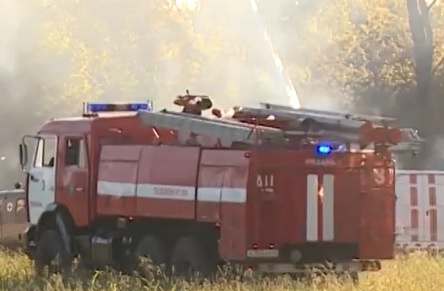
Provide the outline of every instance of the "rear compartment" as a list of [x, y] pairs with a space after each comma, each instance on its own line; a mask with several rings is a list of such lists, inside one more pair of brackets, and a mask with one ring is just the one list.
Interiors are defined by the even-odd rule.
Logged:
[[271, 151], [255, 156], [255, 170], [251, 171], [251, 180], [256, 181], [256, 185], [252, 185], [249, 199], [250, 222], [252, 226], [251, 245], [258, 250], [274, 248], [279, 251], [279, 261], [298, 263], [312, 263], [348, 261], [355, 259], [373, 259], [390, 258], [393, 250], [393, 201], [389, 187], [375, 188], [367, 179], [374, 177], [368, 175], [368, 171], [358, 163], [357, 156], [350, 153], [338, 153], [325, 158], [307, 157], [307, 151]]
[[394, 258], [395, 231], [395, 198], [396, 200], [394, 185], [394, 168], [393, 161], [387, 157], [370, 154], [366, 154], [366, 164], [362, 167], [361, 172], [360, 186], [361, 190], [360, 199], [360, 231], [359, 258], [364, 259], [390, 259]]

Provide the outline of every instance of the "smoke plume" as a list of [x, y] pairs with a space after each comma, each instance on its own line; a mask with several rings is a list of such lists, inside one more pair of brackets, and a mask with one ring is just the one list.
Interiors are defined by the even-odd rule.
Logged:
[[[282, 59], [283, 71], [288, 72], [290, 62], [293, 66], [312, 57], [298, 50], [304, 44], [298, 32], [303, 26], [282, 27], [281, 19], [289, 15], [301, 21], [313, 14], [323, 0], [287, 1], [257, 1], [258, 11], [256, 15], [249, 0], [225, 0], [191, 1], [189, 6], [183, 0], [175, 6], [175, 1], [118, 0], [74, 1], [0, 0], [0, 93], [4, 105], [1, 109], [0, 129], [4, 140], [0, 148], [0, 187], [5, 188], [20, 177], [17, 158], [17, 145], [24, 134], [33, 133], [49, 118], [79, 114], [82, 102], [89, 100], [154, 100], [155, 109], [167, 108], [179, 110], [172, 105], [172, 98], [190, 88], [191, 93], [208, 94], [213, 97], [216, 106], [229, 107], [236, 105], [255, 105], [262, 101], [290, 104], [287, 88], [264, 36], [264, 29], [268, 31], [271, 42]], [[315, 89], [300, 89], [302, 81], [295, 79], [294, 70], [291, 76], [303, 106], [331, 110], [345, 110], [343, 98], [329, 88], [316, 85]]]

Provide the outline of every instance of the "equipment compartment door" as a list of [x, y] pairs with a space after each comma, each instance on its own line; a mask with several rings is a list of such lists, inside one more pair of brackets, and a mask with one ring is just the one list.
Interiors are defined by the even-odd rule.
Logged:
[[0, 236], [0, 242], [6, 244], [4, 243], [8, 243], [11, 238], [11, 230], [13, 226], [14, 222], [14, 212], [15, 214], [14, 199], [10, 195], [6, 194], [0, 198], [0, 208], [1, 206], [0, 215], [0, 225], [1, 229]]
[[18, 238], [19, 234], [24, 231], [26, 226], [26, 222], [24, 210], [25, 201], [24, 196], [23, 198], [24, 193], [16, 193], [12, 192], [3, 194], [0, 199], [0, 208], [1, 206], [0, 215], [0, 220], [1, 230], [0, 234], [1, 242], [5, 244], [16, 243]]
[[[334, 217], [335, 221], [334, 225], [335, 229], [335, 242], [346, 243], [355, 243], [359, 241], [359, 209], [360, 203], [359, 190], [360, 188], [359, 171], [353, 170], [346, 171], [337, 173], [334, 178]], [[324, 194], [325, 196], [325, 189]]]
[[279, 174], [276, 169], [270, 168], [262, 168], [258, 173], [256, 179], [256, 186], [257, 206], [258, 210], [257, 214], [260, 225], [258, 230], [260, 238], [258, 242], [260, 248], [267, 248], [269, 244], [279, 240], [278, 233], [279, 235], [279, 225], [277, 219], [277, 214], [279, 210], [277, 209], [278, 203], [276, 189], [276, 185]]
[[61, 154], [58, 163], [59, 168], [57, 180], [59, 181], [57, 195], [57, 200], [61, 203], [68, 206], [76, 224], [80, 226], [87, 225], [89, 220], [91, 210], [89, 205], [88, 172], [87, 155], [85, 138], [82, 136], [66, 136], [61, 141], [59, 147], [59, 151]]
[[16, 235], [20, 232], [16, 229], [15, 220], [15, 212], [16, 214], [15, 199], [16, 195], [12, 194], [3, 194], [0, 199], [0, 208], [1, 206], [0, 215], [0, 227], [1, 225], [0, 239], [1, 243], [7, 244], [18, 237]]
[[[361, 171], [362, 183], [362, 190], [360, 194], [360, 234], [359, 253], [361, 259], [392, 259], [394, 254], [395, 238], [395, 195], [391, 184], [380, 183], [376, 183], [376, 178], [383, 176], [379, 174], [376, 175], [373, 173], [385, 173], [381, 171], [375, 172], [373, 168], [370, 173], [374, 174], [374, 176], [369, 175], [368, 168]], [[367, 179], [369, 176], [374, 178], [374, 180]], [[388, 172], [388, 169], [383, 170]]]
[[236, 260], [241, 260], [244, 258], [246, 245], [245, 236], [246, 214], [246, 190], [244, 185], [246, 184], [248, 172], [247, 168], [242, 166], [231, 166], [224, 168], [224, 171], [221, 190], [220, 219], [221, 230], [219, 250], [221, 257]]
[[356, 241], [357, 219], [356, 209], [357, 199], [357, 191], [356, 180], [348, 174], [344, 176], [340, 174], [326, 171], [322, 172], [307, 172], [306, 175], [306, 197], [305, 201], [306, 209], [305, 213], [306, 229], [306, 235], [305, 240], [308, 242], [316, 242], [320, 241], [329, 242], [351, 242]]

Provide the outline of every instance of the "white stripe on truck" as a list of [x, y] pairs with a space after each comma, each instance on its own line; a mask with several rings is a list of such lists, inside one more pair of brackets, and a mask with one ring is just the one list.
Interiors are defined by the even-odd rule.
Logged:
[[[323, 175], [319, 178], [317, 174], [309, 174], [307, 177], [307, 186], [306, 193], [307, 197], [306, 226], [306, 241], [318, 241], [320, 238], [318, 230], [319, 200], [322, 201], [322, 241], [330, 241], [334, 240], [334, 175], [329, 174]], [[319, 186], [319, 180], [321, 181]]]

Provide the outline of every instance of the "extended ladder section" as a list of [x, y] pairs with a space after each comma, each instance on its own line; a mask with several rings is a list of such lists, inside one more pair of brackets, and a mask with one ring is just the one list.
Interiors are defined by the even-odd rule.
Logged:
[[321, 114], [325, 116], [330, 116], [343, 118], [360, 121], [364, 121], [379, 122], [389, 124], [395, 121], [395, 118], [367, 115], [359, 115], [342, 112], [335, 112], [323, 110], [319, 110], [306, 108], [300, 108], [296, 109], [292, 107], [288, 106], [269, 103], [260, 103], [261, 107], [264, 109], [295, 111], [302, 113], [313, 114]]
[[307, 135], [323, 139], [335, 140], [353, 144], [357, 144], [364, 148], [377, 145], [388, 145], [392, 151], [405, 151], [418, 150], [420, 144], [423, 140], [418, 135], [414, 129], [400, 129], [390, 125], [396, 119], [384, 117], [359, 115], [301, 108], [297, 109], [287, 106], [279, 105], [268, 103], [261, 103], [261, 108], [256, 108], [244, 107], [237, 110], [233, 116], [237, 119], [254, 118], [283, 120], [287, 121], [283, 131], [288, 135], [301, 135], [301, 131]]
[[140, 111], [138, 115], [143, 124], [147, 126], [168, 129], [175, 131], [180, 135], [184, 134], [187, 135], [193, 134], [207, 136], [219, 139], [225, 144], [232, 142], [236, 142], [248, 144], [261, 143], [264, 141], [285, 141], [285, 135], [283, 131], [279, 129], [242, 123], [235, 121], [213, 118], [184, 113], [174, 112], [164, 110], [159, 112], [144, 112]]

